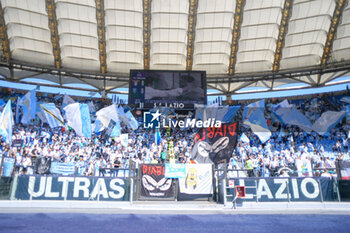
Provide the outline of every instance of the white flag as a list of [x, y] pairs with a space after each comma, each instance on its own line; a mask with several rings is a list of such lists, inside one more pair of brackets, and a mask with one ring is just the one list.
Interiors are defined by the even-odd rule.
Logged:
[[12, 110], [11, 107], [11, 100], [8, 100], [8, 101], [1, 115], [0, 120], [0, 135], [2, 135], [6, 142], [10, 144], [11, 144], [12, 140], [12, 135], [13, 127], [14, 123]]
[[333, 111], [328, 111], [324, 113], [323, 113], [319, 119], [315, 121], [315, 122], [312, 127], [312, 130], [321, 135], [323, 135], [330, 131], [333, 127], [337, 124], [345, 117], [346, 113], [345, 111], [339, 111], [341, 112]]

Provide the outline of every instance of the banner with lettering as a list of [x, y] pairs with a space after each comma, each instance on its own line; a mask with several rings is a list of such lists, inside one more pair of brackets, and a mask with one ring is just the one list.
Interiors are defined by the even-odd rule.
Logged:
[[129, 183], [127, 179], [111, 177], [106, 177], [102, 178], [96, 177], [81, 177], [59, 176], [40, 176], [19, 176], [17, 186], [15, 193], [15, 198], [19, 200], [84, 200], [95, 201], [99, 200], [104, 201], [129, 201]]
[[148, 198], [175, 198], [175, 189], [173, 179], [165, 177], [165, 164], [160, 165], [154, 164], [144, 164], [142, 165], [141, 188], [141, 197]]
[[[333, 201], [337, 200], [335, 185], [336, 180], [325, 178], [314, 178], [309, 177], [305, 178], [265, 178], [233, 179], [228, 181], [233, 187], [238, 185], [239, 186], [254, 187], [256, 181], [257, 189], [251, 188], [246, 188], [246, 193], [245, 198], [241, 198], [245, 201], [257, 201], [255, 196], [257, 193], [257, 198], [259, 202], [274, 202], [278, 201], [287, 202], [288, 200], [293, 202], [302, 201], [302, 202], [309, 201], [329, 201]], [[234, 189], [228, 189], [226, 194], [234, 194]], [[233, 197], [232, 195], [229, 199], [230, 202]]]
[[185, 178], [186, 176], [186, 164], [174, 164], [169, 163], [165, 164], [165, 177], [168, 178]]
[[[11, 177], [12, 173], [14, 168], [15, 158], [8, 157], [4, 157], [3, 164], [3, 176], [6, 177]], [[2, 158], [0, 155], [0, 162]]]
[[69, 163], [53, 162], [51, 164], [50, 173], [53, 174], [71, 175], [74, 175], [75, 171], [75, 166], [74, 162]]
[[238, 123], [223, 124], [218, 128], [212, 127], [199, 129], [196, 135], [194, 140], [195, 144], [191, 151], [192, 157], [197, 163], [212, 163], [217, 164], [221, 162], [228, 161], [232, 154], [236, 146], [237, 141], [237, 137]]
[[212, 168], [212, 164], [186, 164], [186, 177], [184, 178], [180, 178], [179, 181], [179, 190], [180, 194], [210, 194], [210, 196], [213, 192], [213, 186], [212, 175], [213, 171]]

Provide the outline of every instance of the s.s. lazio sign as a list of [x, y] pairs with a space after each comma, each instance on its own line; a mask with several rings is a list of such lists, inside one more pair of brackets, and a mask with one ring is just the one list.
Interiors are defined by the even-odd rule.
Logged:
[[25, 200], [85, 200], [117, 201], [129, 201], [129, 184], [127, 179], [108, 177], [103, 178], [99, 177], [80, 177], [58, 176], [20, 176], [18, 179], [18, 183], [15, 195], [16, 199]]
[[[313, 178], [310, 177], [306, 178], [271, 178], [263, 179], [265, 178], [249, 179], [233, 179], [234, 186], [246, 186], [246, 195], [243, 201], [256, 201], [256, 194], [258, 201], [262, 202], [277, 201], [321, 201], [322, 199], [325, 201], [333, 201], [337, 199], [336, 192], [334, 182], [337, 182], [331, 179], [327, 179]], [[233, 194], [234, 189], [228, 189], [228, 194]]]

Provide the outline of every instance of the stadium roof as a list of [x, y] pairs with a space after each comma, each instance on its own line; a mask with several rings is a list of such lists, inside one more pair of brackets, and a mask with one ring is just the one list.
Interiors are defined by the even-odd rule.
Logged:
[[[46, 80], [45, 85], [69, 88], [73, 84], [88, 84], [99, 91], [115, 92], [116, 88], [128, 86], [129, 69], [188, 70], [206, 70], [208, 88], [219, 90], [221, 94], [230, 95], [236, 93], [243, 88], [258, 87], [264, 90], [280, 90], [292, 83], [303, 83], [305, 88], [323, 86], [335, 79], [350, 74], [350, 5], [347, 0], [178, 0], [10, 0], [1, 0], [0, 27], [1, 52], [0, 73], [6, 80], [27, 83], [32, 78]], [[79, 88], [75, 85], [70, 88], [79, 89], [86, 89], [85, 85]]]

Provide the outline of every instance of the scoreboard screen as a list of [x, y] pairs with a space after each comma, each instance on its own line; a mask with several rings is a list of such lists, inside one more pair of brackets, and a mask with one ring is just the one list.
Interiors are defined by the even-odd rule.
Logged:
[[206, 94], [206, 75], [205, 71], [168, 71], [146, 70], [130, 70], [129, 97], [129, 104], [138, 106], [147, 109], [157, 107], [171, 107], [179, 109], [192, 109], [195, 104], [206, 104], [207, 97]]

